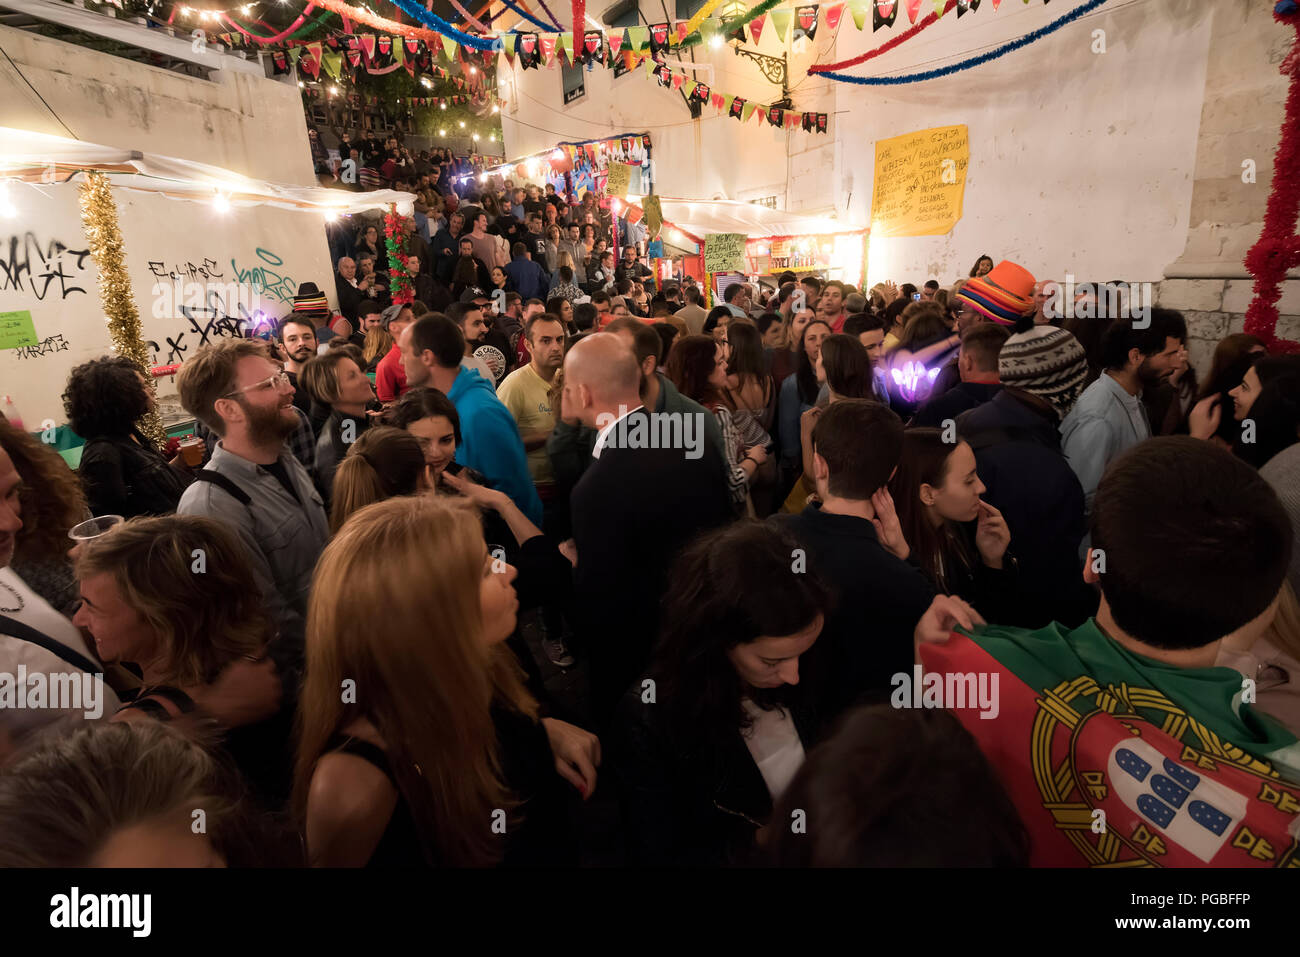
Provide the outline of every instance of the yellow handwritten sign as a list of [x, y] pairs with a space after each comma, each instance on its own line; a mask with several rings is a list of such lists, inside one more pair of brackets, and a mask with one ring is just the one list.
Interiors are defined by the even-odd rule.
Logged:
[[965, 124], [919, 131], [876, 142], [871, 224], [871, 237], [940, 235], [949, 232], [961, 217], [969, 155], [968, 131]]
[[746, 267], [745, 256], [746, 234], [705, 234], [705, 271], [712, 272], [743, 271]]
[[30, 311], [24, 311], [0, 312], [0, 349], [12, 349], [32, 346], [36, 346], [39, 341], [35, 331], [32, 317]]
[[606, 192], [608, 196], [626, 197], [629, 191], [631, 177], [632, 165], [618, 162], [610, 162], [607, 171], [607, 177]]

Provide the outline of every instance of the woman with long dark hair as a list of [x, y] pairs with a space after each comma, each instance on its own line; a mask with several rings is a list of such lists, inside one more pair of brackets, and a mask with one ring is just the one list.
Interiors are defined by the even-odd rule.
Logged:
[[[1233, 449], [1238, 456], [1258, 469], [1279, 453], [1300, 440], [1300, 356], [1259, 356], [1246, 372], [1240, 384], [1229, 392], [1234, 404], [1233, 411], [1235, 438]], [[1222, 414], [1216, 406], [1211, 417], [1193, 415], [1192, 435], [1201, 438], [1209, 438], [1217, 424], [1215, 417]]]
[[1189, 416], [1189, 432], [1192, 420], [1204, 421], [1216, 406], [1221, 412], [1218, 423], [1209, 438], [1224, 448], [1233, 449], [1240, 437], [1239, 419], [1226, 413], [1234, 410], [1233, 391], [1240, 386], [1247, 372], [1259, 357], [1267, 354], [1267, 347], [1262, 340], [1251, 334], [1237, 333], [1226, 336], [1217, 344], [1212, 358], [1210, 371], [1197, 393], [1195, 406]]
[[122, 356], [106, 356], [85, 362], [72, 370], [62, 399], [70, 428], [86, 440], [78, 470], [92, 515], [117, 514], [127, 518], [139, 515], [160, 515], [174, 512], [181, 496], [194, 477], [179, 453], [168, 461], [156, 444], [139, 430], [136, 423], [157, 405], [152, 392], [135, 363]]
[[768, 458], [764, 444], [746, 446], [729, 409], [723, 400], [727, 377], [725, 349], [707, 335], [681, 337], [674, 345], [665, 366], [665, 373], [682, 395], [702, 405], [714, 414], [721, 430], [729, 467], [728, 482], [737, 510], [746, 508], [750, 479]]
[[993, 270], [994, 266], [993, 258], [985, 254], [978, 257], [971, 269], [969, 274], [969, 278], [978, 278], [984, 276]]
[[801, 447], [800, 436], [800, 416], [815, 405], [820, 388], [815, 370], [822, 343], [832, 334], [831, 326], [822, 319], [812, 319], [805, 325], [799, 341], [801, 347], [798, 355], [796, 369], [781, 385], [778, 408], [778, 434], [783, 468], [787, 471], [787, 479], [792, 480], [800, 466]]
[[742, 522], [714, 532], [692, 544], [675, 562], [666, 594], [660, 640], [646, 680], [636, 683], [621, 700], [610, 747], [620, 780], [632, 864], [715, 865], [746, 862], [778, 799], [821, 734], [825, 718], [817, 711], [816, 681], [801, 673], [801, 659], [822, 632], [828, 592], [814, 573], [790, 574], [790, 554], [799, 546], [787, 533], [768, 523]]
[[331, 533], [337, 533], [351, 515], [370, 504], [396, 496], [416, 494], [429, 488], [428, 469], [421, 442], [412, 434], [395, 427], [377, 426], [367, 430], [348, 449], [347, 454], [335, 471], [330, 516]]
[[920, 428], [905, 431], [902, 456], [889, 488], [903, 535], [913, 559], [941, 592], [958, 596], [971, 604], [988, 621], [1008, 620], [1018, 587], [1014, 561], [1008, 554], [1011, 534], [1000, 512], [979, 497], [986, 489], [977, 476], [975, 454], [967, 442], [945, 442], [942, 429]]

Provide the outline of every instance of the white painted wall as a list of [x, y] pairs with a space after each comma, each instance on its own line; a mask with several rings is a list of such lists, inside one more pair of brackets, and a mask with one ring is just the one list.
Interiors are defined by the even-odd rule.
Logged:
[[[216, 164], [249, 176], [298, 185], [314, 186], [305, 123], [296, 86], [247, 75], [217, 74], [217, 81], [191, 78], [12, 29], [0, 28], [0, 43], [66, 126], [84, 141]], [[239, 315], [260, 308], [276, 318], [288, 312], [299, 282], [313, 281], [333, 297], [332, 274], [322, 220], [314, 214], [259, 208], [218, 213], [212, 206], [115, 189], [129, 272], [147, 340], [153, 341], [158, 365], [180, 361], [209, 337], [234, 334], [234, 329], [208, 323], [219, 314]], [[0, 311], [30, 310], [43, 350], [0, 350], [0, 393], [11, 394], [29, 429], [48, 418], [64, 422], [60, 396], [72, 366], [110, 350], [92, 260], [75, 252], [86, 249], [75, 184], [34, 187], [16, 185], [9, 192], [18, 214], [0, 221]], [[66, 136], [67, 131], [8, 64], [0, 61], [0, 125]], [[211, 299], [191, 303], [192, 318], [157, 295], [158, 272], [190, 271], [190, 264], [207, 269], [210, 277], [194, 274], [193, 281], [216, 286], [245, 281], [239, 303], [229, 302], [229, 290], [204, 289], [204, 296], [219, 295], [224, 309]], [[159, 396], [174, 395], [174, 380], [159, 379]]]
[[[869, 223], [876, 141], [925, 128], [965, 123], [970, 133], [970, 164], [962, 219], [947, 236], [880, 239], [870, 245], [869, 278], [954, 281], [983, 253], [1019, 261], [1037, 275], [1156, 281], [1185, 246], [1212, 17], [1240, 12], [1190, 0], [1112, 0], [1097, 12], [1024, 49], [966, 72], [910, 85], [874, 87], [837, 83], [806, 74], [807, 64], [848, 58], [874, 48], [908, 27], [905, 12], [892, 29], [858, 31], [846, 9], [837, 36], [793, 43], [792, 87], [796, 109], [831, 112], [830, 132], [824, 137], [717, 117], [711, 106], [693, 123], [679, 94], [662, 89], [639, 70], [613, 81], [610, 70], [588, 73], [586, 97], [564, 109], [559, 70], [501, 70], [503, 98], [511, 102], [503, 121], [508, 156], [517, 156], [565, 139], [582, 139], [620, 131], [650, 129], [654, 143], [658, 192], [671, 196], [744, 199], [775, 194], [788, 210], [834, 214], [860, 226]], [[924, 70], [993, 48], [1050, 22], [1078, 4], [1002, 2], [996, 13], [989, 0], [959, 21], [953, 13], [892, 52], [845, 73], [877, 76]], [[751, 64], [730, 52], [697, 48], [696, 58], [716, 65], [712, 88], [767, 101], [780, 95]], [[782, 48], [768, 23], [758, 49], [776, 56]], [[641, 5], [646, 21], [665, 19], [659, 3]], [[1096, 28], [1106, 32], [1106, 54], [1092, 53]]]

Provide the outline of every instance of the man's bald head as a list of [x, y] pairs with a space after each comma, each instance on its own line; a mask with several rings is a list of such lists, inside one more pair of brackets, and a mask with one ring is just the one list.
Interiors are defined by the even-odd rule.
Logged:
[[607, 333], [596, 333], [585, 337], [572, 348], [566, 356], [564, 370], [564, 415], [569, 418], [579, 418], [588, 426], [594, 425], [597, 415], [608, 412], [616, 412], [621, 404], [627, 411], [639, 405], [639, 392], [641, 381], [641, 369], [631, 348], [622, 337]]

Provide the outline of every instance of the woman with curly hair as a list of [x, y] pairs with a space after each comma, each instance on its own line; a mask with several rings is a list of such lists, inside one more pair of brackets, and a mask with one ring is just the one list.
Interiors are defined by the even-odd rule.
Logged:
[[153, 394], [138, 366], [123, 356], [105, 356], [83, 363], [72, 370], [62, 399], [70, 428], [86, 440], [79, 472], [92, 515], [116, 514], [128, 518], [139, 515], [160, 515], [174, 512], [182, 494], [193, 476], [179, 454], [169, 462], [155, 444], [138, 430], [136, 421], [157, 406]]
[[70, 618], [79, 600], [76, 581], [68, 556], [68, 531], [88, 516], [85, 494], [77, 477], [53, 448], [0, 418], [0, 453], [7, 455], [18, 477], [17, 499], [23, 523], [14, 535], [14, 555], [9, 569], [54, 609]]

